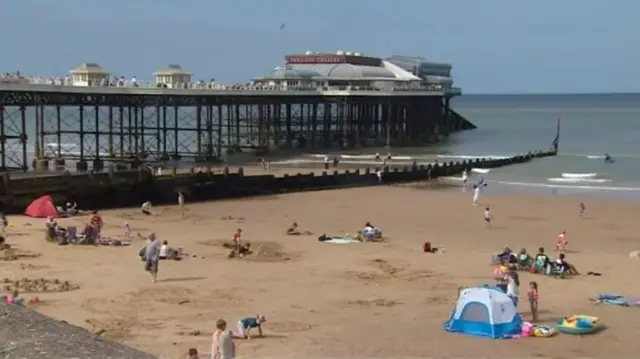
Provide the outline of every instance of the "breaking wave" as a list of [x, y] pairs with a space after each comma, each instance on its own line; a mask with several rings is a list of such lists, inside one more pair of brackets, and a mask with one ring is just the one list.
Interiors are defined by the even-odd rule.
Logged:
[[574, 178], [593, 178], [597, 176], [599, 174], [595, 173], [563, 173], [562, 172], [561, 177], [569, 179]]
[[561, 177], [559, 178], [549, 178], [546, 180], [550, 182], [567, 183], [604, 183], [611, 182], [611, 180], [607, 179], [586, 178], [584, 177], [577, 177], [571, 178]]

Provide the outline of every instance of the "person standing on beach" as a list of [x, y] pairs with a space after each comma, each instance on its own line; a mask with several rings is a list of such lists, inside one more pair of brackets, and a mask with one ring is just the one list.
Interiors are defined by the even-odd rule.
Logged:
[[225, 320], [219, 319], [216, 323], [216, 329], [213, 335], [212, 347], [211, 354], [211, 359], [234, 359], [236, 356], [235, 349], [235, 344], [233, 340], [233, 335], [227, 328], [227, 324]]
[[579, 214], [582, 219], [586, 210], [586, 207], [584, 203], [582, 201], [580, 204], [580, 210]]
[[181, 214], [181, 218], [184, 218], [184, 193], [181, 191], [179, 191], [178, 194], [178, 204]]
[[149, 236], [145, 251], [145, 270], [151, 274], [152, 278], [152, 282], [155, 283], [157, 280], [158, 271], [161, 247], [162, 245], [160, 241], [156, 237], [155, 233], [150, 233]]
[[233, 238], [233, 243], [234, 255], [236, 259], [240, 259], [240, 253], [242, 246], [242, 229], [238, 228], [236, 232], [234, 233]]
[[474, 185], [473, 187], [474, 191], [473, 200], [473, 204], [475, 207], [478, 203], [478, 202], [480, 195], [480, 186], [478, 185]]
[[490, 228], [491, 226], [492, 215], [491, 215], [489, 207], [486, 207], [484, 213], [484, 224], [486, 228]]

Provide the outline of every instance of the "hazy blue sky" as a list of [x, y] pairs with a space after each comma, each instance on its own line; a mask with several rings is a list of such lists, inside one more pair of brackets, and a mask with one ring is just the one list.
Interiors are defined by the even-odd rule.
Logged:
[[[421, 55], [433, 60], [453, 63], [456, 83], [467, 93], [554, 92], [640, 92], [640, 49], [638, 37], [640, 33], [640, 0], [542, 0], [528, 1], [506, 0], [324, 0], [320, 1], [290, 0], [83, 0], [0, 0], [0, 71], [21, 71], [26, 74], [52, 75], [64, 73], [81, 62], [97, 62], [114, 74], [149, 79], [156, 68], [171, 63], [180, 64], [201, 79], [214, 77], [220, 81], [246, 81], [253, 76], [262, 75], [282, 63], [284, 54], [307, 50], [324, 51], [346, 50], [384, 57], [392, 54]], [[279, 30], [281, 22], [287, 26]]]

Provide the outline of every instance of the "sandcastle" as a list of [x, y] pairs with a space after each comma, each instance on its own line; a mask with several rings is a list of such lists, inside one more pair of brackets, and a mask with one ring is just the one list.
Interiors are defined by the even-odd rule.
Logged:
[[64, 281], [57, 279], [40, 278], [36, 279], [23, 278], [19, 280], [14, 280], [7, 278], [3, 278], [2, 281], [4, 285], [4, 291], [9, 292], [16, 290], [22, 293], [39, 293], [62, 292], [69, 292], [80, 288], [79, 286], [68, 281]]

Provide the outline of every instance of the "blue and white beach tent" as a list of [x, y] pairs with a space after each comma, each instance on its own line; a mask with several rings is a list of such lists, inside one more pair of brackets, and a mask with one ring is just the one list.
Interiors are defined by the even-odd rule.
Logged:
[[522, 320], [513, 302], [500, 288], [491, 286], [467, 288], [461, 291], [455, 307], [449, 319], [445, 324], [445, 330], [452, 332], [457, 332], [477, 336], [483, 336], [495, 339], [502, 338], [509, 338], [521, 333]]

